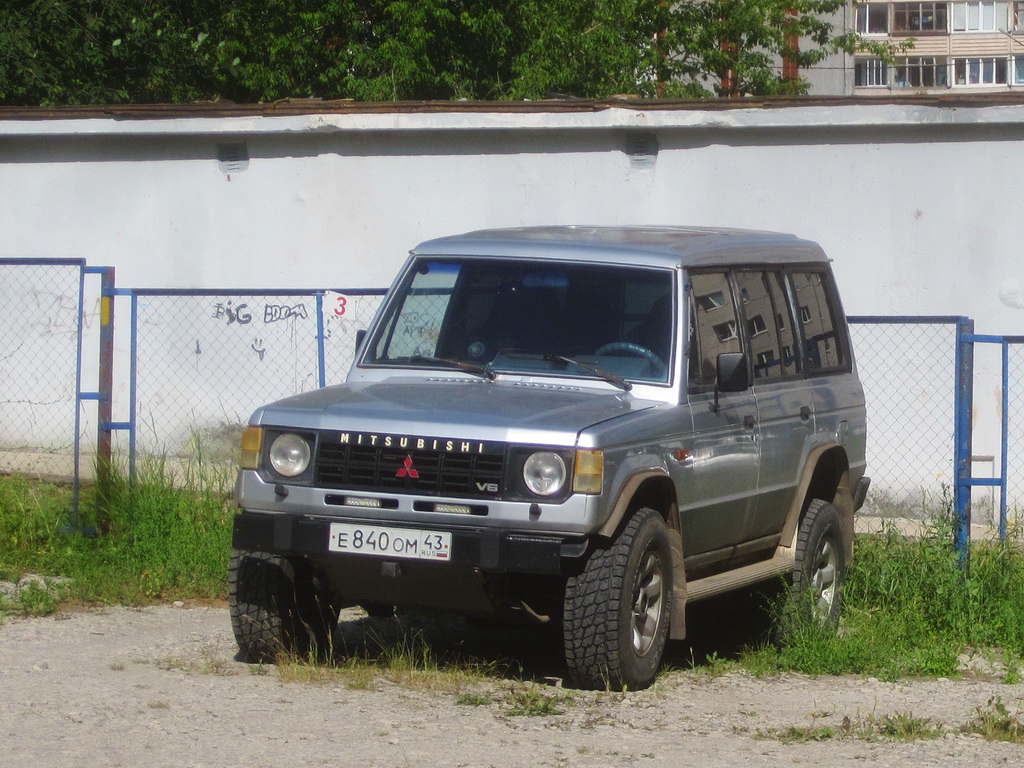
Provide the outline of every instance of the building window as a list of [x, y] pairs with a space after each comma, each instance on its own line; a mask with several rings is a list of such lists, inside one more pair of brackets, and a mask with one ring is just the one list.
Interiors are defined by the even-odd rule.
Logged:
[[1007, 81], [1007, 60], [1003, 58], [959, 58], [954, 60], [954, 82], [956, 86], [975, 85], [1005, 85]]
[[917, 33], [928, 32], [943, 33], [948, 31], [947, 20], [947, 4], [943, 2], [924, 2], [920, 3], [893, 3], [893, 20], [892, 29], [894, 33]]
[[737, 338], [736, 327], [735, 323], [732, 320], [712, 326], [719, 342], [724, 342]]
[[775, 358], [775, 354], [772, 350], [762, 352], [758, 352], [755, 357], [756, 363], [754, 368], [755, 378], [767, 378], [772, 377], [773, 369], [777, 369], [779, 365]]
[[1024, 2], [1013, 2], [1012, 6], [1013, 12], [1011, 29], [1016, 32], [1024, 32]]
[[701, 309], [707, 312], [726, 306], [725, 292], [721, 291], [714, 292], [698, 296], [697, 295], [696, 300]]
[[953, 3], [951, 8], [952, 22], [952, 31], [959, 32], [995, 31], [1006, 28], [1008, 20], [1008, 2], [1002, 2], [978, 0], [971, 2], [961, 2]]
[[888, 34], [888, 3], [867, 3], [856, 6], [856, 20], [857, 32], [862, 35], [871, 34]]
[[899, 61], [895, 68], [894, 87], [901, 88], [925, 88], [948, 87], [948, 66], [943, 60], [932, 57], [909, 57]]
[[1013, 62], [1013, 84], [1019, 86], [1024, 86], [1024, 56], [1020, 57], [1014, 57]]
[[888, 65], [882, 58], [857, 58], [855, 62], [855, 87], [885, 87], [888, 83]]

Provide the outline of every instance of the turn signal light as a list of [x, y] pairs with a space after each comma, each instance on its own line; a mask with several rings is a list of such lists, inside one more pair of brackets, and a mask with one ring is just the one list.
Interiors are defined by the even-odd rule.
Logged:
[[588, 494], [598, 494], [602, 491], [603, 473], [603, 452], [599, 450], [590, 450], [580, 449], [576, 451], [575, 471], [573, 481], [573, 492]]
[[240, 465], [242, 469], [249, 469], [254, 470], [259, 468], [259, 464], [262, 445], [262, 429], [258, 427], [248, 427], [243, 433], [241, 440], [241, 450]]

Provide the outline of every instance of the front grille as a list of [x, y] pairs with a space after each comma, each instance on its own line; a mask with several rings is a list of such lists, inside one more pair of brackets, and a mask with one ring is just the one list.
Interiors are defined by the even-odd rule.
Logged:
[[503, 450], [484, 453], [457, 453], [425, 449], [410, 450], [364, 445], [345, 444], [321, 438], [317, 452], [315, 484], [320, 487], [383, 492], [403, 492], [428, 495], [500, 499], [504, 489], [505, 456]]

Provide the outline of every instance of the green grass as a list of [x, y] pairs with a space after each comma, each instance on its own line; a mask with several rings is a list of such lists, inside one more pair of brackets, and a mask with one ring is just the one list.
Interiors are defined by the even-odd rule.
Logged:
[[[1024, 537], [1017, 527], [1006, 541], [974, 542], [966, 570], [952, 544], [952, 520], [948, 513], [937, 517], [923, 535], [909, 540], [890, 527], [878, 535], [857, 537], [856, 556], [848, 572], [844, 613], [838, 632], [811, 622], [788, 626], [782, 643], [765, 643], [745, 650], [737, 663], [757, 675], [788, 671], [809, 674], [865, 674], [888, 680], [919, 676], [954, 676], [960, 672], [960, 657], [967, 652], [992, 660], [1007, 684], [1021, 681], [1024, 655]], [[222, 599], [226, 593], [226, 572], [234, 507], [228, 492], [230, 480], [201, 464], [176, 469], [173, 478], [167, 464], [154, 460], [141, 468], [134, 483], [114, 472], [100, 496], [95, 485], [84, 490], [80, 522], [99, 531], [92, 537], [71, 530], [70, 488], [14, 476], [0, 476], [0, 581], [16, 581], [26, 572], [69, 579], [56, 588], [36, 586], [23, 590], [16, 599], [0, 599], [0, 612], [42, 616], [56, 609], [60, 600], [107, 604], [138, 604], [167, 599]], [[428, 658], [410, 659], [429, 650], [415, 645], [395, 657], [374, 660], [397, 679], [406, 667], [416, 674], [449, 666]]]
[[792, 671], [811, 674], [861, 673], [890, 680], [916, 676], [952, 676], [958, 674], [961, 653], [983, 650], [992, 651], [1003, 658], [1007, 683], [1021, 679], [1017, 660], [1024, 656], [1024, 553], [1019, 530], [1005, 540], [972, 543], [968, 569], [953, 546], [951, 518], [936, 518], [921, 537], [908, 539], [889, 526], [879, 535], [857, 537], [854, 562], [848, 571], [843, 618], [838, 632], [810, 623], [789, 627], [780, 645], [767, 644], [744, 653], [740, 664], [757, 673]]
[[456, 693], [468, 697], [458, 703], [483, 703], [473, 700], [476, 686], [502, 677], [503, 668], [495, 662], [480, 661], [459, 652], [441, 653], [416, 629], [408, 630], [394, 626], [393, 631], [380, 635], [371, 631], [363, 638], [340, 652], [338, 662], [324, 663], [312, 657], [287, 656], [277, 660], [277, 675], [282, 681], [312, 684], [342, 684], [351, 689], [376, 691], [383, 682], [396, 684], [410, 690]]
[[[162, 463], [154, 462], [141, 468], [134, 483], [114, 472], [101, 496], [96, 486], [83, 488], [78, 530], [74, 530], [70, 487], [40, 482], [19, 476], [0, 476], [0, 580], [16, 581], [24, 573], [35, 573], [69, 579], [59, 588], [60, 599], [92, 603], [140, 604], [161, 599], [221, 599], [225, 593], [233, 507], [220, 476], [193, 471], [182, 480], [172, 481]], [[20, 597], [20, 612], [39, 614], [56, 609], [56, 600], [25, 590]], [[81, 529], [95, 529], [96, 535], [85, 535]], [[6, 607], [19, 610], [18, 603]]]

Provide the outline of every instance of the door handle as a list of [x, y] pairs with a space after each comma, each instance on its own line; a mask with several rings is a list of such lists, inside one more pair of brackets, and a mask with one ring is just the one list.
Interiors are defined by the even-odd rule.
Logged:
[[801, 406], [800, 411], [800, 417], [802, 421], [809, 421], [811, 414], [811, 409], [807, 406]]
[[755, 419], [753, 415], [749, 415], [744, 416], [743, 422], [745, 429], [753, 429], [755, 424]]

